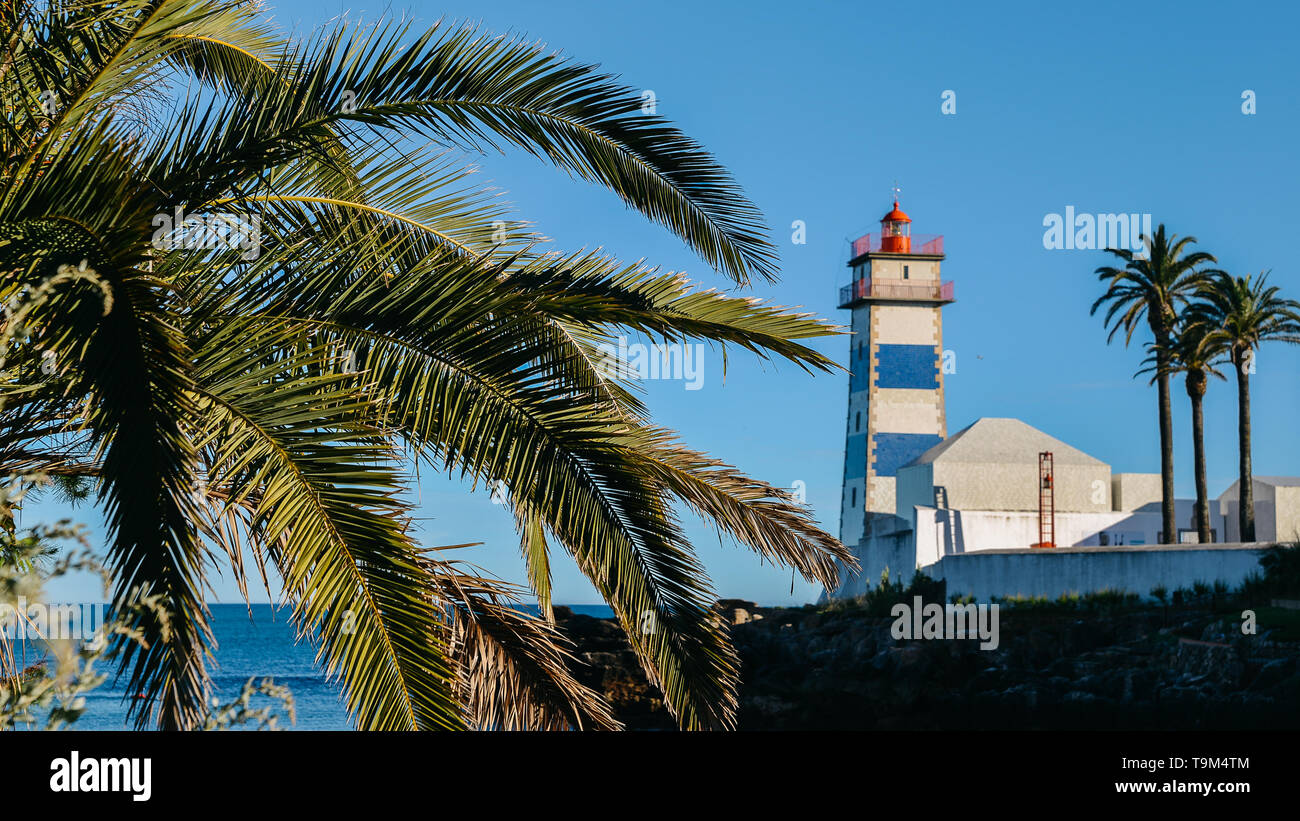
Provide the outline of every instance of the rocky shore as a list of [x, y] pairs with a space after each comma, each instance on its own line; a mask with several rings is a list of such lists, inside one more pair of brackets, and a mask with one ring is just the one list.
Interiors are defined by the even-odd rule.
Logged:
[[[752, 730], [865, 729], [1300, 729], [1300, 640], [1262, 624], [1255, 635], [1243, 635], [1234, 616], [1218, 608], [1144, 606], [1104, 613], [1002, 608], [998, 648], [983, 651], [978, 640], [896, 640], [891, 634], [893, 619], [850, 607], [764, 608], [731, 599], [716, 605], [732, 625], [732, 638], [742, 659], [739, 728]], [[674, 726], [654, 688], [648, 684], [617, 622], [581, 616], [557, 607], [557, 622], [577, 645], [579, 679], [604, 692], [629, 729], [670, 729]]]

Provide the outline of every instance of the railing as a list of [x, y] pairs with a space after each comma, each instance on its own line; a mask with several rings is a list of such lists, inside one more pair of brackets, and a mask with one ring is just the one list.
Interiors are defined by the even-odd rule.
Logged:
[[873, 299], [948, 302], [955, 301], [955, 289], [952, 281], [929, 284], [897, 284], [897, 280], [883, 283], [864, 278], [855, 281], [839, 289], [839, 307], [844, 308], [862, 300]]
[[[924, 255], [940, 255], [944, 253], [942, 235], [915, 234], [911, 236], [911, 254]], [[854, 259], [867, 253], [876, 252], [881, 252], [883, 235], [877, 233], [869, 233], [851, 242], [850, 259]]]

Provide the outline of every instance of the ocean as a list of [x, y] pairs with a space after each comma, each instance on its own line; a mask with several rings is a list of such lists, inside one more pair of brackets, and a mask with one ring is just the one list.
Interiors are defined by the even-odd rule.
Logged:
[[[272, 678], [277, 685], [287, 686], [292, 691], [297, 723], [290, 724], [286, 713], [281, 709], [279, 726], [286, 730], [349, 730], [354, 728], [344, 708], [340, 688], [336, 683], [327, 680], [314, 661], [315, 651], [307, 642], [296, 642], [289, 608], [263, 604], [252, 604], [252, 616], [245, 604], [214, 604], [210, 606], [212, 630], [216, 641], [215, 660], [209, 667], [215, 697], [225, 703], [237, 697], [243, 685], [250, 679]], [[70, 729], [111, 731], [132, 729], [126, 720], [128, 704], [124, 678], [120, 683], [113, 680], [111, 666], [101, 663], [99, 670], [110, 673], [109, 680], [88, 694], [86, 711]], [[600, 618], [613, 616], [607, 605], [568, 605], [574, 612]], [[40, 649], [28, 645], [26, 659], [29, 664], [41, 657]], [[260, 697], [254, 700], [254, 707], [277, 703]]]

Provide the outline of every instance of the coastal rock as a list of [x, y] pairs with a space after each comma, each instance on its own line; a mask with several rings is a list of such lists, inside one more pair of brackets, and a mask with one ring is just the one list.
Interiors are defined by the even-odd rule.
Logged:
[[1297, 665], [1296, 660], [1292, 658], [1282, 658], [1268, 661], [1261, 666], [1248, 688], [1253, 691], [1266, 690], [1284, 681], [1295, 673]]
[[[890, 632], [893, 619], [846, 607], [762, 608], [741, 600], [725, 600], [715, 608], [728, 623], [741, 664], [740, 729], [1043, 729], [1300, 728], [1300, 642], [1208, 641], [1200, 637], [1220, 635], [1208, 628], [1222, 619], [1209, 610], [1159, 608], [1082, 616], [1048, 612], [1002, 612], [998, 648], [984, 651], [978, 641], [895, 640]], [[563, 613], [557, 608], [557, 623], [576, 643], [584, 669], [575, 672], [579, 679], [605, 693], [629, 728], [669, 729], [674, 726], [616, 622]]]
[[723, 616], [724, 620], [731, 625], [743, 624], [764, 618], [763, 609], [753, 602], [737, 599], [722, 599], [715, 603], [713, 609]]

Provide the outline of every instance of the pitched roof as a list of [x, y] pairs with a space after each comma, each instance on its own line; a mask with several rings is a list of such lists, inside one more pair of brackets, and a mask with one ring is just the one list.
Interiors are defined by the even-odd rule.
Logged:
[[[1272, 476], [1256, 476], [1251, 477], [1257, 485], [1276, 487], [1300, 487], [1300, 477]], [[1218, 501], [1231, 501], [1237, 499], [1240, 479], [1233, 481], [1223, 493], [1218, 497]]]
[[938, 462], [960, 462], [990, 464], [1012, 464], [1037, 463], [1039, 452], [1052, 451], [1054, 465], [1077, 465], [1106, 466], [1103, 462], [1017, 419], [984, 417], [921, 454], [911, 465]]
[[1300, 486], [1300, 477], [1274, 476], [1252, 476], [1254, 480], [1268, 485], [1286, 487], [1295, 487]]

